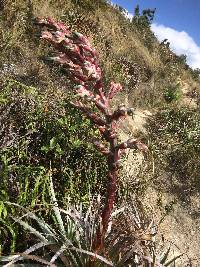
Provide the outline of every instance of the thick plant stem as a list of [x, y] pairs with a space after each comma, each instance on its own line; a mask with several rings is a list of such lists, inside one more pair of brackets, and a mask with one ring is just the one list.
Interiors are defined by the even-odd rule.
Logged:
[[118, 167], [117, 162], [118, 152], [116, 148], [117, 142], [116, 138], [109, 140], [110, 146], [110, 152], [107, 159], [108, 167], [108, 180], [107, 193], [106, 202], [101, 215], [101, 225], [100, 225], [98, 230], [97, 231], [96, 238], [93, 247], [95, 251], [99, 253], [103, 248], [104, 247], [104, 243], [105, 235], [107, 231], [109, 222], [113, 209], [115, 201], [117, 188], [118, 178]]

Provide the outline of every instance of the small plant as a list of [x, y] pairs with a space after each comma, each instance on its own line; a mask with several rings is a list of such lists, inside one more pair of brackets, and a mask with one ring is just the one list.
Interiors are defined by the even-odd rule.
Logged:
[[181, 92], [178, 84], [175, 86], [169, 86], [164, 93], [164, 98], [167, 103], [171, 103], [172, 102], [177, 101], [179, 100], [181, 96]]

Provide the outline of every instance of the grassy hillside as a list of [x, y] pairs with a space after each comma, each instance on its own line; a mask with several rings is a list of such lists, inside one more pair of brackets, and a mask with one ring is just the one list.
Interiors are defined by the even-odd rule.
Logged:
[[[95, 46], [99, 54], [102, 65], [105, 71], [105, 80], [113, 79], [122, 83], [130, 97], [133, 104], [142, 106], [154, 106], [163, 102], [163, 93], [168, 87], [177, 83], [179, 79], [184, 80], [192, 80], [192, 72], [184, 62], [170, 51], [166, 43], [159, 43], [150, 29], [150, 25], [140, 25], [141, 22], [130, 22], [119, 8], [115, 8], [111, 6], [104, 1], [65, 1], [65, 5], [57, 1], [54, 3], [46, 1], [44, 3], [39, 1], [17, 1], [3, 1], [1, 9], [1, 60], [2, 68], [8, 69], [3, 75], [2, 79], [14, 75], [25, 82], [26, 85], [37, 85], [42, 88], [53, 87], [56, 82], [61, 86], [63, 83], [58, 82], [58, 77], [53, 76], [57, 70], [54, 67], [54, 71], [47, 66], [42, 59], [46, 55], [51, 51], [39, 41], [37, 30], [33, 23], [33, 18], [40, 16], [42, 17], [51, 16], [68, 24], [74, 29], [86, 34]], [[6, 64], [12, 64], [12, 67], [6, 68]]]
[[[151, 30], [151, 21], [140, 14], [131, 21], [124, 15], [124, 10], [104, 0], [31, 1], [27, 0], [7, 0], [0, 3], [0, 125], [0, 248], [0, 255], [16, 251], [21, 251], [34, 242], [32, 236], [22, 231], [21, 227], [12, 221], [19, 211], [4, 201], [15, 202], [47, 218], [50, 224], [55, 223], [55, 217], [47, 212], [51, 196], [49, 185], [49, 174], [52, 177], [59, 205], [66, 207], [69, 201], [81, 203], [84, 211], [89, 205], [91, 196], [99, 194], [105, 199], [107, 164], [105, 159], [93, 146], [89, 141], [100, 136], [94, 125], [69, 103], [74, 96], [73, 89], [74, 84], [63, 68], [48, 60], [55, 52], [51, 46], [40, 40], [40, 29], [35, 23], [35, 18], [49, 16], [70, 26], [71, 30], [80, 32], [87, 36], [99, 55], [105, 87], [112, 81], [121, 83], [123, 88], [113, 106], [122, 103], [139, 110], [147, 110], [153, 113], [145, 134], [137, 133], [149, 146], [149, 152], [144, 169], [139, 174], [139, 183], [133, 189], [121, 182], [117, 198], [117, 207], [128, 196], [134, 192], [141, 201], [147, 187], [154, 184], [157, 191], [171, 193], [182, 202], [199, 193], [200, 119], [199, 115], [200, 81], [198, 70], [192, 70], [185, 62], [183, 58], [175, 55], [169, 48], [167, 42], [159, 42]], [[145, 211], [141, 208], [142, 215], [147, 222]], [[187, 196], [183, 195], [183, 190], [187, 191]], [[127, 214], [126, 221], [131, 221]], [[128, 132], [133, 135], [129, 127]], [[165, 180], [165, 173], [169, 174]], [[26, 244], [21, 240], [27, 240]]]

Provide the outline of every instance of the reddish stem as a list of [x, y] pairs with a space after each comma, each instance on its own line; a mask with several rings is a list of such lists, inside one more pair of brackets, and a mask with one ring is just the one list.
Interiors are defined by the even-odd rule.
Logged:
[[105, 234], [106, 234], [108, 228], [109, 220], [110, 220], [115, 201], [116, 193], [117, 189], [118, 175], [118, 168], [117, 164], [118, 156], [118, 150], [116, 149], [117, 143], [117, 139], [115, 138], [109, 138], [110, 148], [110, 153], [109, 153], [107, 161], [108, 165], [108, 180], [107, 193], [106, 202], [101, 215], [102, 221], [97, 231], [96, 238], [94, 241], [93, 247], [95, 252], [97, 253], [101, 251], [103, 249], [104, 245]]

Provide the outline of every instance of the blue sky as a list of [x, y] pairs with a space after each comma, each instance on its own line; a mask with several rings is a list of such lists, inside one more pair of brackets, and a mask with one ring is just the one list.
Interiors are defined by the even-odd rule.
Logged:
[[141, 10], [148, 8], [156, 8], [155, 18], [152, 25], [152, 29], [160, 41], [166, 38], [170, 41], [172, 50], [178, 54], [186, 54], [188, 59], [187, 60], [188, 64], [193, 68], [200, 68], [200, 4], [200, 0], [112, 0], [112, 2], [121, 6], [128, 10], [128, 12], [133, 14], [135, 6], [139, 4]]

